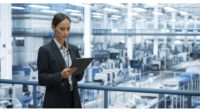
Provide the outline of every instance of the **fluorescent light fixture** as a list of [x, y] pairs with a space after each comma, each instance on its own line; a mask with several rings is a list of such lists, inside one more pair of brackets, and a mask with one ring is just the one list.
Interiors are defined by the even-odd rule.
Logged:
[[120, 8], [124, 8], [126, 7], [122, 4], [118, 3], [106, 3], [109, 5]]
[[117, 18], [121, 18], [121, 16], [117, 15], [113, 15], [110, 17]]
[[17, 37], [14, 39], [19, 40], [24, 40], [24, 37]]
[[145, 12], [146, 10], [147, 9], [136, 7], [131, 9], [133, 9], [133, 11], [140, 12]]
[[10, 8], [18, 10], [24, 10], [26, 8], [22, 7], [19, 7], [13, 6]]
[[164, 7], [165, 10], [169, 12], [176, 12], [176, 9], [169, 7]]
[[164, 13], [158, 12], [151, 12], [155, 15], [162, 15]]
[[69, 9], [65, 9], [66, 12], [71, 12], [76, 13], [80, 13], [82, 11], [78, 10]]
[[104, 8], [103, 10], [107, 12], [111, 12], [115, 13], [119, 11], [120, 10], [109, 8]]
[[82, 14], [78, 13], [70, 13], [70, 15], [75, 16], [82, 16]]
[[36, 8], [46, 9], [50, 9], [50, 7], [42, 5], [28, 5], [29, 7]]
[[96, 13], [94, 12], [90, 14], [93, 14], [91, 15], [103, 16], [103, 14], [101, 13]]
[[183, 15], [188, 15], [188, 13], [183, 11], [179, 11], [180, 14]]
[[41, 12], [48, 13], [56, 14], [57, 12], [58, 11], [48, 10], [40, 10]]
[[71, 3], [69, 4], [81, 7], [84, 7], [86, 4], [85, 5], [81, 3]]
[[102, 16], [96, 15], [92, 15], [93, 18], [97, 18], [102, 19]]

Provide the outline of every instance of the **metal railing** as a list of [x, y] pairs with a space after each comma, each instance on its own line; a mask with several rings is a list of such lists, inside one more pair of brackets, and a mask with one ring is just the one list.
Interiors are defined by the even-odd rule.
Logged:
[[[157, 89], [141, 88], [124, 87], [117, 87], [97, 85], [85, 84], [79, 84], [79, 89], [86, 89], [103, 90], [104, 92], [104, 108], [108, 108], [108, 91], [115, 91], [128, 92], [132, 92], [147, 93], [164, 94], [179, 95], [183, 95], [187, 97], [187, 102], [188, 100], [187, 107], [190, 108], [192, 107], [191, 99], [192, 101], [192, 96], [200, 96], [200, 92], [193, 91], [177, 90], [171, 90]], [[33, 86], [33, 107], [36, 107], [36, 93], [37, 89], [36, 86], [39, 86], [37, 81], [30, 81], [14, 80], [0, 79], [0, 85], [1, 83], [10, 84], [19, 84], [24, 85], [22, 84], [31, 85]]]

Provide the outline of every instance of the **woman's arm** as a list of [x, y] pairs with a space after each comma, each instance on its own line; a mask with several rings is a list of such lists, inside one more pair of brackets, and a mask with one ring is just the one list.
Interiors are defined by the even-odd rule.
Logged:
[[38, 65], [38, 76], [39, 84], [42, 85], [48, 86], [49, 85], [61, 85], [62, 80], [61, 78], [61, 74], [60, 72], [54, 73], [50, 73], [51, 70], [48, 69], [50, 69], [49, 67], [50, 61], [49, 57], [49, 53], [47, 49], [48, 48], [42, 47], [41, 46], [38, 52], [37, 67]]

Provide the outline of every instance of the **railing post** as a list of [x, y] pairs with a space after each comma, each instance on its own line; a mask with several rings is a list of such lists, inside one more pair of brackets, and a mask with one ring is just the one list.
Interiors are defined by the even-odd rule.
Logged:
[[187, 98], [188, 102], [187, 100], [187, 108], [192, 108], [192, 103], [191, 96], [188, 95]]
[[108, 108], [108, 90], [104, 90], [104, 108]]
[[33, 85], [33, 107], [36, 108], [36, 99], [37, 101], [36, 96], [36, 85]]

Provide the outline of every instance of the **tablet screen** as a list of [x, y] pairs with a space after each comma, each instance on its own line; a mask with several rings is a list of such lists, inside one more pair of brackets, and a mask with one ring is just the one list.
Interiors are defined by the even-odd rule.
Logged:
[[77, 69], [77, 71], [73, 74], [83, 74], [84, 72], [84, 71], [91, 62], [93, 59], [94, 58], [76, 58], [72, 63], [71, 67], [76, 67]]

